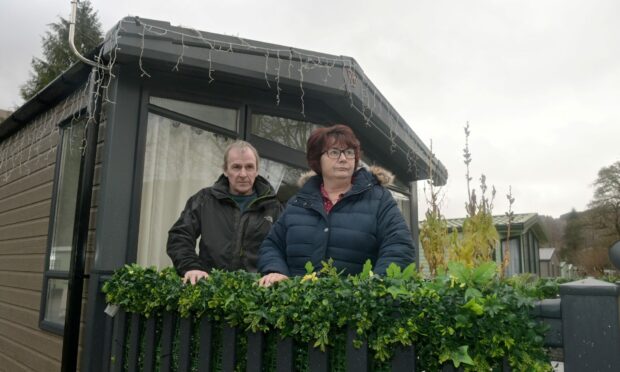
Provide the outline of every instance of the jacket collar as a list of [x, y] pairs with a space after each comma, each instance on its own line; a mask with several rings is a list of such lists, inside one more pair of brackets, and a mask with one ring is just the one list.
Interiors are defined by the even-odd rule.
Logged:
[[[378, 184], [383, 184], [374, 173], [362, 167], [355, 171], [353, 175], [353, 183], [351, 188], [345, 195], [357, 193]], [[322, 177], [313, 172], [311, 173], [307, 173], [301, 176], [298, 183], [304, 182], [299, 192], [299, 195], [313, 198], [320, 197], [320, 186], [323, 181]]]
[[[212, 190], [215, 197], [219, 199], [228, 198], [230, 197], [229, 188], [229, 181], [227, 177], [222, 173], [212, 187]], [[273, 188], [270, 184], [263, 176], [257, 175], [253, 186], [256, 191], [258, 197], [275, 196], [275, 192]]]

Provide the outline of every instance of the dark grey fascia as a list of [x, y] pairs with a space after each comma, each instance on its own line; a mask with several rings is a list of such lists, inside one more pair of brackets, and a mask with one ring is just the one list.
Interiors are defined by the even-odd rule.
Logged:
[[[391, 150], [395, 163], [409, 165], [408, 181], [428, 179], [430, 164], [437, 185], [444, 185], [448, 175], [446, 169], [438, 159], [431, 155], [430, 151], [365, 74], [353, 57], [337, 56], [245, 39], [174, 26], [168, 22], [128, 17], [120, 21], [107, 35], [103, 45], [105, 55], [122, 64], [134, 65], [148, 73], [149, 69], [164, 69], [169, 71], [182, 59], [180, 65], [184, 70], [205, 76], [212, 72], [217, 73], [217, 79], [242, 81], [247, 85], [264, 87], [269, 83], [275, 92], [276, 77], [281, 88], [297, 88], [303, 86], [304, 94], [310, 97], [322, 97], [345, 118], [356, 118], [355, 127], [375, 127], [371, 137], [383, 147]], [[311, 68], [315, 62], [323, 68]], [[279, 63], [280, 74], [275, 73]]]

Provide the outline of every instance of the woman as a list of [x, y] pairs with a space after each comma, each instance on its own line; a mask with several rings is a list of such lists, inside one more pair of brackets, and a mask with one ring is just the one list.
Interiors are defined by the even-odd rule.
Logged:
[[382, 184], [392, 182], [393, 176], [381, 168], [375, 168], [373, 173], [364, 168], [358, 168], [361, 153], [360, 144], [351, 129], [343, 124], [317, 129], [311, 134], [307, 144], [307, 161], [314, 174], [307, 178], [299, 192], [289, 200], [287, 207], [262, 244], [259, 252], [258, 271], [264, 275], [260, 280], [259, 285], [267, 286], [292, 276], [305, 275], [305, 264], [309, 261], [318, 269], [322, 262], [331, 258], [339, 271], [343, 270], [347, 274], [360, 273], [366, 260], [371, 259], [375, 273], [383, 274], [392, 261], [403, 268], [414, 261], [414, 251], [410, 232], [390, 192]]

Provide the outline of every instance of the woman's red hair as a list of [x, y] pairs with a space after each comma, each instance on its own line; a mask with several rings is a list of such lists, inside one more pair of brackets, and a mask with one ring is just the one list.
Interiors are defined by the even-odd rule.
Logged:
[[313, 131], [307, 141], [307, 152], [306, 156], [309, 167], [317, 174], [322, 174], [321, 169], [321, 163], [320, 159], [323, 153], [330, 148], [335, 147], [353, 148], [355, 151], [355, 168], [357, 168], [361, 154], [361, 150], [360, 143], [353, 132], [348, 126], [341, 124], [337, 124], [332, 126], [319, 128]]

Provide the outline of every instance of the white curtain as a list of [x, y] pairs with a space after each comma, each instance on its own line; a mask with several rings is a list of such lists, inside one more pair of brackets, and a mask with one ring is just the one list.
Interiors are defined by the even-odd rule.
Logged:
[[137, 263], [144, 266], [155, 266], [161, 268], [173, 265], [166, 253], [166, 245], [169, 229], [178, 218], [188, 198], [202, 188], [212, 185], [222, 172], [223, 156], [224, 149], [233, 140], [149, 112], [145, 156], [140, 218], [140, 225], [137, 258]]

